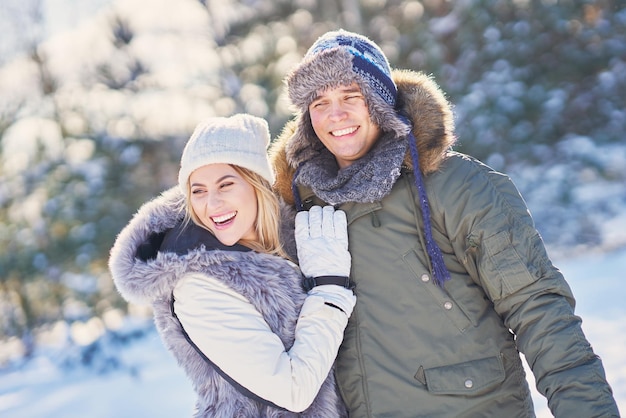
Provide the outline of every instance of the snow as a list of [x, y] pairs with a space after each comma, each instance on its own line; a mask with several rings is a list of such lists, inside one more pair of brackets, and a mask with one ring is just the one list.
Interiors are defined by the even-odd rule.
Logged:
[[48, 418], [61, 417], [65, 418], [78, 417], [114, 417], [118, 418], [138, 416], [160, 417], [191, 416], [195, 396], [190, 384], [171, 356], [165, 351], [156, 333], [152, 332], [145, 337], [123, 348], [117, 353], [127, 367], [108, 373], [101, 373], [85, 368], [64, 371], [64, 367], [43, 354], [22, 367], [11, 371], [6, 371], [0, 375], [0, 416], [27, 418], [44, 417]]
[[[583, 320], [582, 327], [595, 352], [602, 358], [607, 377], [621, 412], [626, 411], [626, 358], [623, 353], [626, 346], [626, 289], [622, 281], [623, 273], [626, 268], [626, 247], [617, 251], [605, 254], [590, 255], [571, 260], [554, 261], [564, 274], [577, 300], [576, 312]], [[536, 392], [533, 395], [538, 418], [551, 417], [544, 398]], [[534, 388], [534, 381], [528, 368], [530, 386]]]
[[[89, 358], [85, 353], [68, 351], [52, 344], [45, 350], [40, 351], [31, 361], [23, 363], [15, 360], [13, 365], [0, 370], [0, 417], [44, 418], [99, 418], [147, 416], [154, 417], [191, 416], [195, 397], [190, 383], [171, 355], [163, 347], [149, 320], [143, 320], [117, 334], [118, 338], [100, 338], [102, 344], [96, 346], [96, 356]], [[556, 260], [555, 264], [563, 271], [577, 299], [577, 312], [583, 319], [583, 328], [595, 351], [603, 360], [607, 376], [621, 411], [626, 411], [626, 359], [623, 354], [626, 342], [626, 289], [621, 281], [622, 273], [626, 268], [626, 247], [613, 253], [589, 255], [575, 259]], [[544, 398], [533, 392], [538, 418], [551, 417]], [[10, 348], [0, 346], [0, 353]], [[533, 378], [529, 377], [530, 385], [534, 387]]]

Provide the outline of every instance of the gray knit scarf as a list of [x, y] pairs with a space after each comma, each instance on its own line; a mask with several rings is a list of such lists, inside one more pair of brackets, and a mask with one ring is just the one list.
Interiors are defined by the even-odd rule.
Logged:
[[308, 161], [302, 163], [294, 179], [296, 183], [311, 188], [315, 195], [332, 205], [340, 204], [348, 202], [371, 203], [380, 200], [389, 194], [393, 186], [400, 175], [402, 163], [407, 150], [407, 143], [406, 138], [398, 139], [394, 133], [385, 133], [379, 139], [372, 149], [363, 157], [344, 169], [339, 169], [334, 156], [325, 148]]

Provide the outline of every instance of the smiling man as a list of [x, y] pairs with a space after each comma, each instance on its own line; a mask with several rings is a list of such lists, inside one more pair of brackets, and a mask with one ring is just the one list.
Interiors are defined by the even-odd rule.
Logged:
[[535, 415], [519, 352], [524, 353], [534, 373], [539, 391], [547, 397], [550, 409], [556, 417], [611, 417], [619, 415], [600, 360], [594, 353], [580, 328], [581, 319], [574, 314], [574, 298], [560, 271], [553, 266], [526, 206], [511, 180], [473, 158], [450, 150], [455, 141], [451, 106], [432, 79], [418, 72], [392, 71], [381, 49], [366, 37], [345, 31], [334, 31], [320, 37], [286, 79], [289, 97], [299, 112], [274, 145], [272, 157], [277, 176], [276, 189], [299, 210], [307, 210], [313, 205], [332, 205], [346, 212], [352, 261], [351, 277], [358, 299], [338, 356], [336, 377], [351, 417], [531, 417]]

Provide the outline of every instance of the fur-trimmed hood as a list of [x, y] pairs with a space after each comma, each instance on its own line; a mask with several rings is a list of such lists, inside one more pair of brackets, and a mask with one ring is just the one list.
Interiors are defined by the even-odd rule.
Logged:
[[[408, 70], [392, 70], [392, 77], [398, 89], [397, 107], [400, 114], [407, 116], [413, 127], [413, 133], [417, 141], [420, 168], [424, 176], [436, 171], [455, 141], [452, 107], [439, 87], [432, 78], [424, 74]], [[273, 143], [269, 151], [276, 175], [275, 189], [286, 202], [293, 204], [294, 200], [292, 193], [292, 180], [297, 167], [320, 152], [324, 146], [315, 136], [312, 129], [300, 128], [311, 124], [308, 112], [301, 112], [292, 120], [287, 123], [279, 136]], [[395, 126], [386, 126], [383, 121], [381, 128], [383, 132], [396, 132]], [[412, 167], [411, 159], [407, 148], [404, 162], [408, 167]], [[396, 137], [396, 141], [406, 141], [406, 137]]]
[[[120, 232], [110, 253], [109, 266], [115, 285], [122, 296], [129, 302], [140, 304], [148, 304], [157, 299], [168, 295], [175, 284], [177, 271], [166, 273], [165, 268], [168, 262], [178, 256], [173, 250], [157, 254], [165, 233], [180, 225], [185, 216], [185, 196], [176, 185], [156, 198], [144, 204], [137, 212], [126, 227]], [[295, 217], [294, 210], [281, 200], [280, 204], [281, 214], [281, 241], [287, 253], [294, 259], [296, 254], [293, 222]], [[148, 252], [152, 253], [151, 260], [141, 260], [141, 253], [145, 251], [146, 245]], [[148, 273], [156, 269], [164, 273], [152, 278]]]
[[[175, 274], [164, 274], [154, 278], [149, 273], [160, 268], [160, 260], [141, 260], [140, 253], [145, 246], [149, 246], [152, 238], [173, 228], [184, 218], [184, 196], [177, 186], [163, 193], [158, 197], [144, 204], [137, 212], [126, 227], [119, 233], [111, 250], [109, 260], [109, 267], [114, 283], [123, 298], [132, 303], [141, 304], [149, 304], [158, 298], [169, 297], [177, 279]], [[159, 242], [155, 242], [156, 248], [150, 250], [156, 255]]]
[[[246, 395], [247, 391], [221, 374], [188, 340], [180, 323], [172, 312], [172, 292], [178, 281], [188, 272], [199, 272], [221, 280], [249, 300], [288, 349], [293, 345], [297, 319], [306, 295], [301, 285], [302, 277], [300, 271], [289, 261], [277, 256], [233, 248], [224, 250], [217, 240], [211, 241], [211, 234], [203, 240], [187, 240], [189, 247], [183, 251], [163, 250], [169, 238], [168, 233], [174, 231], [184, 217], [184, 197], [179, 188], [174, 187], [141, 207], [125, 228], [120, 233], [111, 251], [109, 265], [114, 283], [121, 295], [129, 302], [152, 305], [155, 323], [163, 342], [189, 377], [198, 396], [194, 417], [236, 416], [241, 417], [333, 417], [344, 416], [345, 408], [337, 392], [333, 374], [328, 376], [311, 406], [304, 412], [297, 414], [277, 408], [257, 398]], [[283, 204], [283, 218], [293, 220], [293, 210]], [[286, 223], [282, 228], [293, 238], [293, 226]]]

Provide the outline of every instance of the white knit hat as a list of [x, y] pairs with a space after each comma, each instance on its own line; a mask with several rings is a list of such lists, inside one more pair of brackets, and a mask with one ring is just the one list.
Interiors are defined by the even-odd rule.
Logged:
[[190, 176], [193, 171], [205, 165], [217, 163], [231, 164], [246, 168], [257, 173], [273, 184], [274, 180], [274, 174], [270, 166], [267, 155], [267, 150], [270, 140], [270, 135], [267, 122], [261, 118], [246, 114], [237, 114], [230, 117], [215, 117], [207, 119], [198, 124], [186, 145], [182, 155], [178, 179], [179, 187], [187, 195], [188, 181]]

